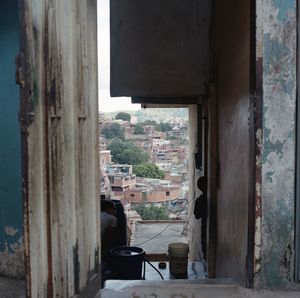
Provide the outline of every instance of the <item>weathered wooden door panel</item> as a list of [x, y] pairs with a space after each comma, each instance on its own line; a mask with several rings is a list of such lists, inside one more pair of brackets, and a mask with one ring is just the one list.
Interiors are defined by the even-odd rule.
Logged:
[[96, 0], [47, 0], [28, 0], [21, 3], [23, 30], [23, 36], [21, 41], [24, 73], [24, 83], [21, 89], [21, 123], [23, 130], [23, 150], [25, 159], [23, 172], [24, 184], [25, 222], [28, 287], [28, 294], [34, 297], [69, 297], [79, 293], [87, 284], [94, 274], [98, 274], [100, 238], [98, 191], [98, 136], [97, 127], [98, 115], [97, 92], [97, 79]]

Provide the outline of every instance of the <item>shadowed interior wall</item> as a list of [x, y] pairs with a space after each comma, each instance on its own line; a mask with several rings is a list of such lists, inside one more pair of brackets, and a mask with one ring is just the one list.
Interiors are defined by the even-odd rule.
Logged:
[[220, 178], [217, 195], [217, 218], [216, 273], [216, 277], [235, 278], [243, 284], [246, 279], [246, 267], [248, 216], [249, 150], [249, 119], [250, 89], [249, 85], [250, 65], [250, 1], [230, 0], [232, 1], [216, 1], [214, 29], [213, 34], [215, 42], [214, 47], [216, 54], [217, 69], [216, 86], [218, 125], [219, 174]]
[[1, 104], [0, 129], [0, 138], [1, 142], [0, 151], [0, 275], [4, 275], [12, 277], [22, 278], [24, 274], [23, 241], [23, 223], [21, 189], [21, 163], [20, 140], [20, 134], [18, 118], [19, 104], [19, 90], [15, 80], [15, 58], [19, 50], [18, 6], [18, 0], [2, 0], [0, 4], [0, 70], [0, 100]]

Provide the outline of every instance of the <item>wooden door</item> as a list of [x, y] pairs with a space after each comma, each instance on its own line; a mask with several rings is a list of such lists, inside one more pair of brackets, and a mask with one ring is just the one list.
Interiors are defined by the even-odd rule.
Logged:
[[25, 0], [20, 2], [20, 10], [22, 27], [19, 75], [21, 90], [21, 103], [20, 120], [22, 132], [23, 192], [25, 214], [24, 218], [27, 288], [29, 297], [70, 297], [81, 292], [99, 272], [100, 238], [100, 223], [98, 156], [97, 49], [96, 29], [97, 25], [97, 0]]

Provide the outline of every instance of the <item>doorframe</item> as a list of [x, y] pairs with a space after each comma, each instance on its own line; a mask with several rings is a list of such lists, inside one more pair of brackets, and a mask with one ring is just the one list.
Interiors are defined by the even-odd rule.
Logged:
[[300, 79], [299, 75], [300, 71], [300, 53], [299, 48], [300, 28], [300, 24], [299, 20], [300, 10], [299, 0], [297, 2], [297, 44], [296, 42], [297, 50], [297, 71], [296, 69], [297, 77], [296, 114], [296, 178], [296, 183], [295, 214], [295, 226], [296, 224], [295, 231], [295, 281], [300, 283], [300, 135], [299, 137], [300, 129], [300, 97], [299, 93]]
[[256, 132], [260, 130], [262, 125], [261, 119], [262, 97], [261, 86], [262, 86], [260, 66], [262, 66], [256, 60], [256, 45], [257, 41], [256, 34], [256, 27], [257, 23], [256, 12], [256, 0], [251, 0], [249, 10], [250, 8], [250, 72], [249, 76], [250, 96], [249, 128], [249, 180], [248, 184], [249, 188], [248, 193], [248, 231], [247, 244], [246, 267], [246, 287], [251, 289], [254, 285], [254, 261], [255, 233], [256, 211], [256, 203], [257, 201], [255, 184], [260, 178], [260, 169], [257, 168], [256, 161], [257, 158], [261, 153], [256, 137]]

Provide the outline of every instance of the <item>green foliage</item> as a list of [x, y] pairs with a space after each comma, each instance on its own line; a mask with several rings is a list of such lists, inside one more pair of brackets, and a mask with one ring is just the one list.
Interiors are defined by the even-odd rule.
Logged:
[[117, 123], [112, 123], [109, 125], [107, 125], [102, 129], [101, 133], [104, 134], [107, 139], [113, 139], [117, 138], [120, 139], [124, 139], [124, 134], [123, 130], [119, 124]]
[[133, 172], [139, 177], [143, 177], [159, 179], [163, 179], [164, 177], [164, 172], [160, 170], [158, 166], [152, 163], [142, 163], [133, 167]]
[[[140, 109], [136, 111], [126, 111], [131, 115], [137, 117], [137, 122], [141, 122], [148, 121], [145, 119], [150, 119], [156, 121], [157, 123], [161, 122], [165, 122], [168, 119], [174, 118], [178, 119], [182, 119], [184, 121], [188, 120], [188, 109], [186, 108], [169, 108], [165, 109], [153, 108], [149, 108], [145, 109]], [[114, 117], [119, 113], [117, 112], [109, 112], [104, 114], [108, 116], [109, 117]], [[125, 111], [123, 110], [123, 112], [127, 112]]]
[[167, 138], [165, 139], [170, 140], [175, 140], [178, 138], [176, 137], [172, 135], [173, 136], [167, 136]]
[[137, 123], [135, 126], [134, 134], [138, 134], [136, 135], [140, 134], [144, 134], [145, 132], [144, 133], [144, 129], [142, 125], [143, 124]]
[[146, 207], [146, 203], [141, 203], [136, 209], [137, 213], [139, 213], [139, 214], [143, 220], [168, 220], [169, 218], [167, 209], [164, 207], [157, 207], [152, 204], [151, 203], [149, 207]]
[[147, 153], [143, 152], [142, 150], [131, 143], [127, 142], [124, 142], [120, 140], [113, 140], [108, 147], [109, 150], [111, 150], [112, 157], [112, 161], [116, 163], [122, 164], [126, 164], [135, 165], [142, 163], [147, 162], [149, 157]]
[[147, 120], [143, 122], [142, 121], [142, 125], [152, 125], [156, 127], [158, 124], [156, 121], [152, 120]]
[[115, 119], [119, 119], [125, 121], [130, 121], [131, 119], [131, 115], [129, 113], [123, 112], [119, 112], [115, 117]]
[[172, 128], [172, 126], [168, 123], [161, 122], [159, 123], [160, 131], [165, 132], [170, 131]]
[[166, 132], [171, 130], [172, 128], [172, 126], [167, 122], [163, 122], [157, 123], [156, 121], [152, 120], [147, 120], [141, 123], [143, 126], [146, 125], [153, 125], [157, 131], [159, 131]]

